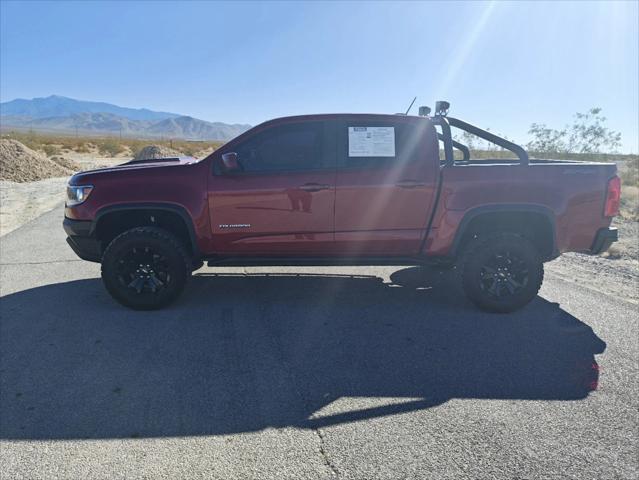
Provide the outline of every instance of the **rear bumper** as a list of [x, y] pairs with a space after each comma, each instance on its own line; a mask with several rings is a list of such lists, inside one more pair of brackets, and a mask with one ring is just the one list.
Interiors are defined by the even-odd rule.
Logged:
[[590, 250], [591, 254], [598, 254], [606, 251], [614, 241], [615, 243], [618, 239], [618, 232], [617, 228], [611, 227], [607, 228], [602, 228], [598, 230]]
[[76, 255], [82, 259], [93, 262], [100, 262], [102, 257], [101, 244], [92, 234], [92, 222], [88, 221], [76, 220], [65, 218], [63, 222], [63, 227], [68, 236], [67, 242]]

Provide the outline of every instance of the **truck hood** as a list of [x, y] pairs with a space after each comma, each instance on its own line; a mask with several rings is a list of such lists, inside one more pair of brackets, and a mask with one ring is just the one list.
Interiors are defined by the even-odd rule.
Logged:
[[77, 173], [71, 177], [68, 184], [75, 185], [79, 185], [89, 176], [93, 177], [104, 174], [124, 173], [128, 171], [137, 171], [141, 170], [163, 168], [180, 166], [194, 164], [200, 161], [191, 157], [175, 157], [173, 158], [152, 159], [142, 160], [132, 160], [128, 162], [111, 167], [107, 167], [84, 171]]

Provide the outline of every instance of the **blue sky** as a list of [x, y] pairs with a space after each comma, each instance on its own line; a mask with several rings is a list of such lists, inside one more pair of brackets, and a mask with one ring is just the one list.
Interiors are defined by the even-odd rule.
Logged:
[[560, 127], [569, 122], [575, 112], [602, 106], [610, 127], [622, 133], [623, 151], [639, 152], [639, 2], [511, 2], [306, 3], [112, 2], [1, 2], [0, 93], [1, 101], [54, 94], [191, 115], [205, 120], [256, 124], [271, 117], [316, 112], [371, 112], [392, 113], [403, 111], [416, 94], [418, 104], [433, 105], [436, 99], [448, 99], [453, 106], [450, 113], [524, 143], [532, 121]]

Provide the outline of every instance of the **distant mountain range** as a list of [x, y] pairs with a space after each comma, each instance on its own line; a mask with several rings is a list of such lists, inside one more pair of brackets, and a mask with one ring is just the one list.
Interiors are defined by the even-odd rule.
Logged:
[[44, 131], [90, 134], [120, 135], [130, 137], [159, 137], [198, 140], [228, 140], [249, 129], [250, 125], [210, 122], [190, 117], [167, 112], [160, 112], [147, 109], [134, 109], [101, 102], [84, 101], [53, 95], [45, 98], [35, 98], [30, 100], [20, 99], [0, 103], [0, 121], [3, 129], [11, 127]]

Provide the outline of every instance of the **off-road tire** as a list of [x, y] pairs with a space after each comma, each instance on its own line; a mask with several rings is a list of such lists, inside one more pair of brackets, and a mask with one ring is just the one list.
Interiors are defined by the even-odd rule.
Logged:
[[[534, 245], [526, 238], [515, 233], [501, 232], [474, 239], [469, 242], [464, 251], [460, 264], [461, 283], [467, 297], [476, 305], [483, 310], [491, 312], [505, 313], [514, 311], [528, 304], [537, 294], [543, 281], [544, 272], [542, 258]], [[486, 287], [486, 267], [493, 258], [503, 258], [504, 252], [509, 252], [527, 272], [525, 282], [517, 282], [522, 286], [513, 293], [508, 293], [502, 298], [490, 293]]]
[[[170, 304], [181, 294], [192, 271], [193, 262], [187, 250], [177, 237], [169, 232], [158, 227], [137, 227], [126, 231], [114, 238], [106, 248], [102, 259], [101, 274], [104, 285], [112, 297], [124, 306], [137, 310], [152, 310], [161, 308]], [[134, 255], [146, 255], [152, 259], [151, 263], [156, 256], [161, 259], [161, 272], [156, 274], [165, 282], [159, 281], [162, 285], [158, 290], [155, 273], [151, 268], [154, 283], [150, 288], [147, 284], [139, 291], [127, 284], [133, 278], [132, 284], [137, 281], [137, 277], [129, 277], [122, 273], [123, 264], [130, 265], [132, 252], [142, 252]]]

